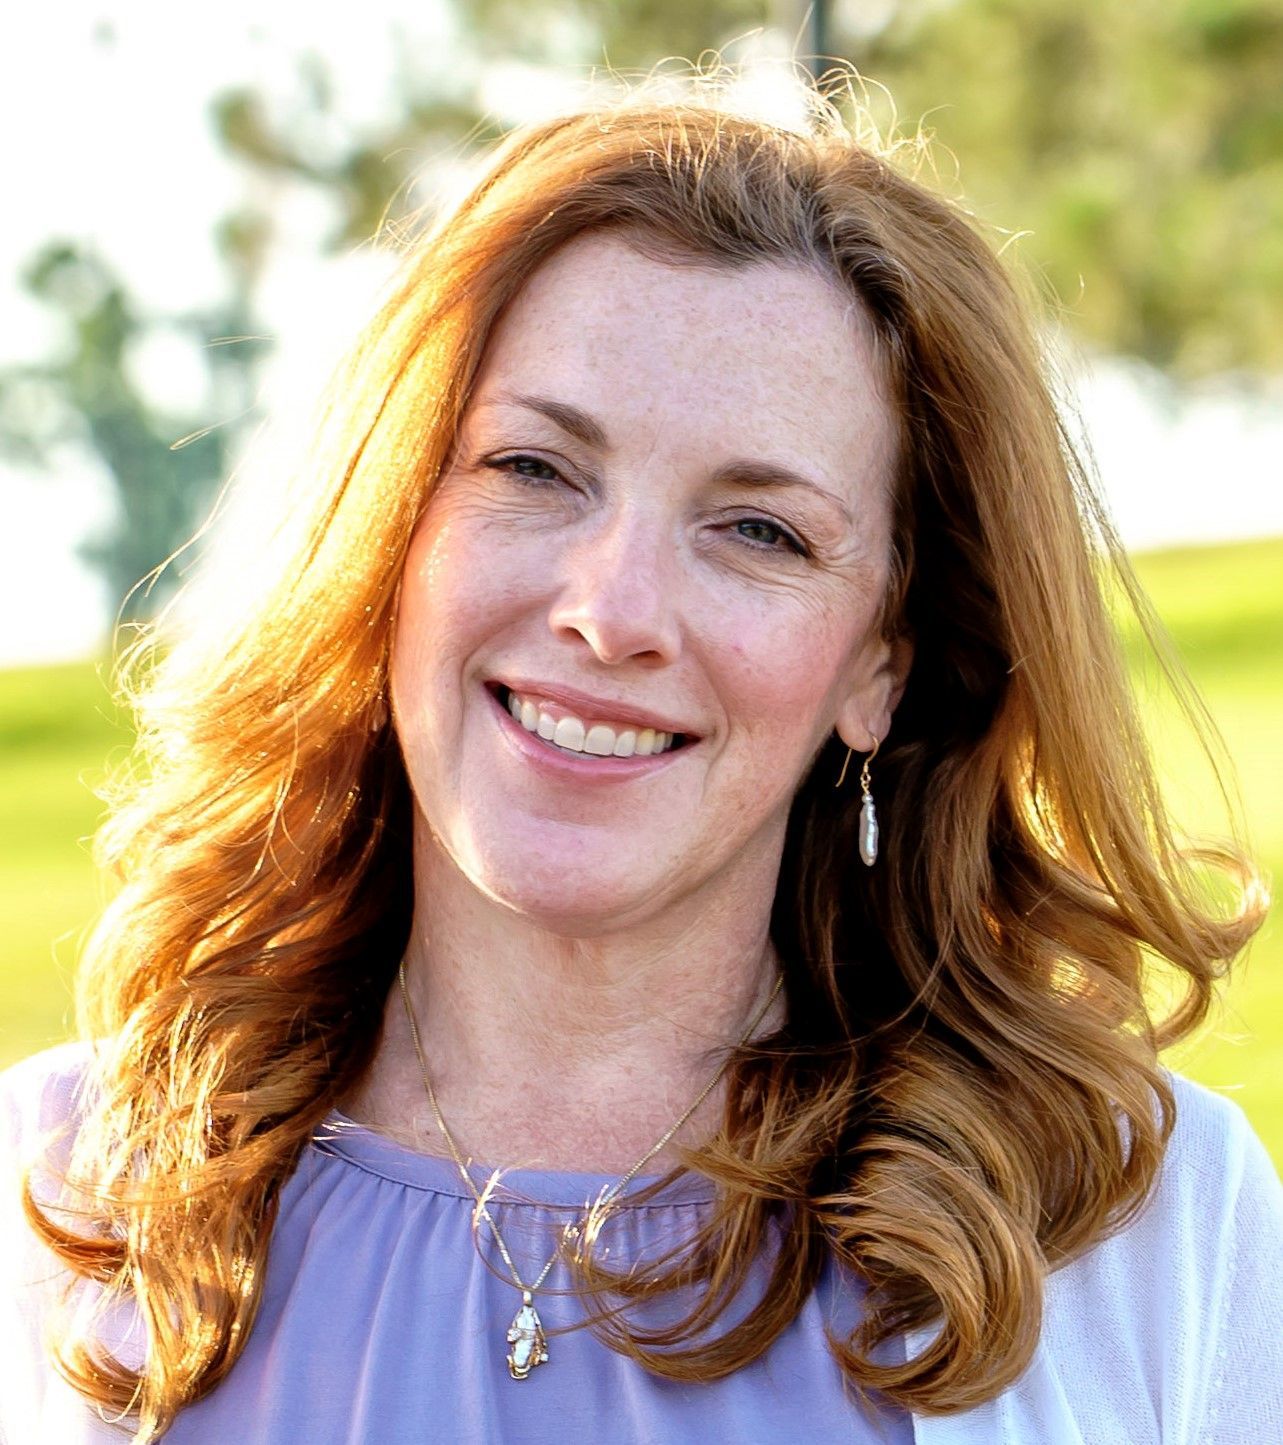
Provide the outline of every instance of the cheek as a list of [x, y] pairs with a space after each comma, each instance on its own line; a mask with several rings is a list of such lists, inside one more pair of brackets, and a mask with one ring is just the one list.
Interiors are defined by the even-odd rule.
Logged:
[[402, 580], [390, 662], [390, 680], [394, 701], [401, 704], [420, 695], [425, 686], [433, 617], [451, 616], [451, 609], [442, 594], [448, 579], [441, 565], [441, 554], [438, 549], [439, 535], [427, 529], [426, 525], [421, 527], [411, 543]]
[[750, 732], [763, 735], [764, 745], [781, 754], [808, 753], [831, 726], [830, 713], [835, 711], [837, 681], [850, 646], [850, 632], [837, 626], [834, 619], [818, 616], [806, 608], [804, 618], [772, 621], [768, 614], [738, 627], [723, 650], [721, 672], [731, 717], [738, 717]]
[[429, 669], [444, 671], [449, 664], [464, 658], [499, 625], [516, 600], [516, 589], [511, 585], [509, 569], [497, 565], [491, 550], [473, 543], [466, 519], [446, 517], [425, 522], [413, 540], [407, 556], [391, 660], [394, 693], [423, 692]]

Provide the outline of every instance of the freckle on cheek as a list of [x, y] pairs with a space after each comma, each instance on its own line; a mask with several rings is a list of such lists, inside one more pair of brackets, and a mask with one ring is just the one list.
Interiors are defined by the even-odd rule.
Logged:
[[745, 630], [738, 633], [727, 642], [727, 652], [734, 657], [750, 657], [759, 652], [761, 645], [761, 637], [754, 637], [752, 631]]

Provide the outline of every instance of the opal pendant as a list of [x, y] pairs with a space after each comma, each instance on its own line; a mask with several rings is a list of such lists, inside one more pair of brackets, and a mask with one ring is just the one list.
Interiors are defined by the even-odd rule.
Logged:
[[510, 1346], [507, 1357], [511, 1377], [518, 1380], [525, 1379], [535, 1367], [548, 1361], [547, 1341], [541, 1322], [532, 1302], [530, 1291], [524, 1291], [522, 1302], [508, 1330], [506, 1338]]
[[861, 859], [866, 866], [873, 866], [877, 858], [879, 835], [876, 813], [872, 797], [867, 792], [863, 797], [858, 826], [858, 842]]

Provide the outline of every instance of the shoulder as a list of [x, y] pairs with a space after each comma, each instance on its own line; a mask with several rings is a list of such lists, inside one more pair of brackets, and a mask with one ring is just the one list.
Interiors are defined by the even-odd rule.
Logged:
[[[1109, 1445], [1244, 1445], [1247, 1441], [1283, 1439], [1283, 1209], [1283, 1188], [1268, 1155], [1237, 1103], [1179, 1076], [1167, 1075], [1177, 1107], [1173, 1131], [1152, 1190], [1128, 1223], [1052, 1273], [1046, 1282], [1041, 1334], [1030, 1368], [1014, 1386], [970, 1412], [915, 1422], [921, 1445], [1025, 1445], [1049, 1440]], [[914, 1352], [929, 1342], [925, 1331], [909, 1340]]]
[[1240, 1106], [1229, 1098], [1181, 1076], [1168, 1073], [1176, 1104], [1176, 1121], [1154, 1194], [1159, 1208], [1218, 1209], [1260, 1192], [1277, 1196], [1280, 1187], [1278, 1175], [1264, 1147]]
[[42, 1051], [0, 1071], [0, 1158], [7, 1176], [32, 1164], [57, 1137], [73, 1127], [86, 1106], [94, 1054], [93, 1044], [73, 1041]]
[[1103, 1246], [1117, 1257], [1132, 1256], [1136, 1267], [1152, 1271], [1156, 1264], [1149, 1252], [1164, 1243], [1184, 1247], [1168, 1264], [1191, 1273], [1207, 1272], [1206, 1288], [1227, 1283], [1220, 1272], [1227, 1251], [1241, 1251], [1258, 1239], [1264, 1258], [1283, 1245], [1283, 1186], [1266, 1150], [1237, 1102], [1179, 1075], [1168, 1074], [1177, 1110], [1165, 1157], [1148, 1199], [1131, 1224]]
[[[1049, 1286], [1053, 1299], [1063, 1295], [1062, 1306], [1087, 1290], [1097, 1305], [1102, 1289], [1117, 1293], [1116, 1311], [1148, 1313], [1154, 1308], [1153, 1290], [1164, 1278], [1180, 1279], [1180, 1295], [1209, 1297], [1231, 1283], [1226, 1268], [1231, 1253], [1250, 1256], [1255, 1245], [1264, 1259], [1283, 1242], [1283, 1187], [1267, 1152], [1237, 1103], [1179, 1075], [1167, 1074], [1175, 1099], [1175, 1122], [1163, 1160], [1147, 1199], [1126, 1225], [1051, 1276]], [[1136, 1289], [1145, 1280], [1150, 1288]]]
[[1283, 1427], [1283, 1356], [1276, 1323], [1283, 1313], [1283, 1186], [1265, 1148], [1237, 1103], [1178, 1075], [1169, 1075], [1177, 1113], [1164, 1160], [1149, 1196], [1130, 1223], [1049, 1277], [1043, 1339], [1047, 1360], [1067, 1390], [1115, 1394], [1114, 1411], [1141, 1410], [1160, 1439], [1221, 1441], [1240, 1438], [1232, 1431], [1251, 1422], [1268, 1439], [1273, 1426]]
[[74, 1043], [51, 1048], [0, 1071], [0, 1385], [0, 1441], [73, 1438], [47, 1428], [44, 1412], [47, 1401], [62, 1395], [45, 1349], [49, 1309], [66, 1279], [65, 1270], [30, 1229], [23, 1206], [23, 1185], [29, 1172], [33, 1190], [39, 1197], [56, 1196], [58, 1172], [63, 1165], [82, 1109], [93, 1051], [90, 1045]]
[[77, 1109], [94, 1057], [94, 1045], [83, 1041], [69, 1041], [38, 1052], [0, 1070], [0, 1127], [7, 1138], [34, 1128], [49, 1127], [63, 1121]]

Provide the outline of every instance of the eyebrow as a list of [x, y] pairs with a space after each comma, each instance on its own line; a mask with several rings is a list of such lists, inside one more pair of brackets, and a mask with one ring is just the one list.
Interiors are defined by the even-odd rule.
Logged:
[[714, 482], [725, 485], [741, 485], [751, 487], [804, 489], [820, 497], [839, 510], [848, 523], [854, 523], [850, 509], [829, 489], [784, 465], [752, 459], [735, 459], [717, 468], [713, 474]]
[[[855, 522], [850, 509], [828, 488], [783, 464], [753, 459], [733, 459], [717, 467], [712, 475], [716, 484], [781, 489], [804, 489], [819, 496], [838, 509], [849, 524]], [[574, 405], [545, 397], [505, 392], [494, 395], [491, 403], [511, 404], [535, 411], [584, 444], [600, 451], [611, 450], [606, 432], [594, 417]]]
[[608, 439], [603, 428], [591, 415], [575, 406], [549, 398], [504, 392], [496, 395], [495, 401], [512, 404], [538, 412], [566, 432], [585, 444], [601, 451], [611, 450]]

